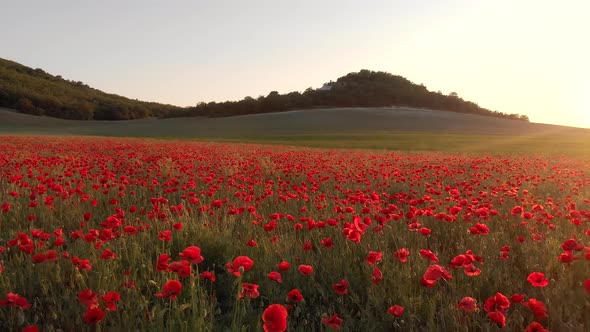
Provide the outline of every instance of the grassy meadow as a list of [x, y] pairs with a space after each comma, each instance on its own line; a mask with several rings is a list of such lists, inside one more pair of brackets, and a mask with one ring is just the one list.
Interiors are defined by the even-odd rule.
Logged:
[[571, 157], [585, 158], [590, 155], [590, 130], [541, 124], [440, 111], [431, 111], [401, 108], [374, 108], [370, 109], [335, 109], [299, 111], [218, 118], [193, 118], [147, 119], [120, 121], [81, 121], [32, 116], [18, 113], [5, 109], [0, 109], [0, 134], [10, 135], [92, 136], [157, 138], [171, 140], [190, 140], [303, 146], [325, 148], [377, 149], [407, 151], [443, 151], [461, 153], [494, 153], [558, 155], [567, 155]]

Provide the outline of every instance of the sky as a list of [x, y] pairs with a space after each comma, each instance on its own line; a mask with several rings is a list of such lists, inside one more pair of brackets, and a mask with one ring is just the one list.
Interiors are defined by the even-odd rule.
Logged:
[[426, 0], [420, 1], [374, 0], [218, 1], [82, 0], [0, 0], [0, 57], [84, 83], [104, 91], [136, 99], [188, 106], [199, 102], [237, 100], [247, 96], [267, 95], [271, 91], [288, 92], [320, 87], [323, 83], [362, 69], [384, 71], [403, 76], [434, 91], [451, 92], [491, 110], [529, 115], [531, 121], [590, 128], [590, 19], [590, 1], [580, 0], [549, 1], [539, 0]]

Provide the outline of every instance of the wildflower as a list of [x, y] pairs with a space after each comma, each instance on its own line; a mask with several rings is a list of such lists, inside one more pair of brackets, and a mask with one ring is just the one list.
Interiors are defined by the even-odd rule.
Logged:
[[493, 322], [497, 324], [502, 328], [506, 326], [506, 319], [505, 315], [501, 312], [495, 311], [493, 311], [488, 313], [488, 318]]
[[0, 300], [0, 307], [9, 306], [15, 307], [19, 307], [23, 309], [29, 309], [31, 306], [26, 298], [22, 297], [15, 293], [8, 293], [5, 300]]
[[304, 298], [299, 289], [296, 288], [296, 289], [291, 290], [287, 295], [288, 299], [292, 302], [297, 303], [301, 302]]
[[366, 259], [366, 261], [369, 265], [373, 265], [380, 261], [381, 261], [383, 255], [382, 252], [379, 252], [369, 251], [369, 253]]
[[216, 280], [216, 276], [214, 272], [206, 271], [202, 272], [200, 275], [201, 280], [202, 279], [207, 279], [211, 281], [211, 282], [215, 282]]
[[528, 301], [523, 303], [523, 305], [528, 306], [532, 311], [536, 319], [542, 319], [548, 317], [548, 315], [546, 311], [546, 308], [543, 302], [535, 299], [531, 297]]
[[333, 285], [333, 288], [336, 293], [340, 295], [346, 295], [348, 292], [349, 285], [347, 281], [345, 280], [341, 280], [341, 281]]
[[437, 281], [441, 279], [452, 279], [451, 274], [443, 267], [437, 264], [433, 264], [428, 267], [423, 276], [421, 280], [422, 285], [428, 288], [434, 287]]
[[201, 250], [199, 247], [195, 246], [190, 246], [186, 248], [185, 248], [183, 252], [179, 255], [180, 257], [189, 261], [194, 264], [198, 264], [204, 261], [203, 255], [202, 257], [201, 254]]
[[270, 304], [264, 311], [262, 315], [263, 324], [263, 328], [265, 332], [284, 332], [287, 328], [287, 320], [288, 314], [286, 309], [283, 305], [277, 304]]
[[488, 312], [498, 311], [503, 313], [504, 311], [510, 307], [510, 302], [506, 296], [501, 293], [498, 292], [493, 296], [487, 299], [484, 304], [484, 309], [487, 313]]
[[397, 305], [395, 305], [388, 308], [388, 313], [395, 317], [401, 317], [404, 311], [404, 307]]
[[282, 271], [287, 271], [290, 267], [290, 263], [286, 261], [282, 261], [276, 266]]
[[313, 273], [313, 267], [309, 265], [305, 265], [301, 264], [303, 265], [299, 265], [298, 269], [301, 274], [307, 276]]
[[340, 325], [341, 325], [343, 321], [336, 313], [331, 316], [332, 317], [326, 318], [327, 317], [322, 318], [322, 322], [328, 326], [333, 329], [338, 330], [340, 329]]
[[119, 302], [121, 297], [119, 293], [117, 292], [109, 292], [102, 296], [101, 297], [102, 301], [104, 302], [107, 309], [111, 311], [116, 311], [117, 309], [116, 302]]
[[407, 258], [410, 254], [409, 250], [405, 248], [400, 248], [394, 253], [394, 257], [398, 259], [399, 261], [403, 263], [407, 262]]
[[382, 281], [383, 277], [382, 272], [378, 267], [375, 267], [372, 274], [372, 280], [374, 285], [378, 284]]
[[549, 332], [549, 330], [544, 328], [541, 324], [535, 321], [536, 322], [533, 322], [527, 326], [524, 332]]
[[271, 271], [271, 272], [266, 275], [270, 278], [270, 279], [279, 283], [282, 283], [282, 277], [280, 273], [276, 271]]
[[478, 309], [476, 300], [471, 297], [465, 297], [460, 300], [460, 301], [457, 308], [466, 312], [473, 312], [478, 310], [476, 309]]
[[432, 262], [437, 263], [439, 260], [437, 256], [430, 250], [427, 250], [421, 249], [419, 252], [422, 257], [431, 261]]
[[239, 295], [239, 298], [249, 297], [251, 298], [255, 298], [259, 297], [260, 294], [258, 290], [259, 285], [250, 283], [241, 283], [242, 291]]
[[162, 298], [168, 298], [173, 300], [177, 298], [180, 293], [182, 289], [182, 284], [177, 280], [169, 280], [164, 284], [163, 288], [163, 292], [155, 294], [153, 294], [157, 297]]
[[233, 262], [226, 264], [226, 266], [228, 270], [228, 272], [233, 274], [237, 277], [241, 276], [243, 272], [245, 272], [249, 270], [253, 267], [254, 263], [254, 261], [247, 256], [237, 256], [233, 261]]
[[546, 279], [544, 274], [540, 272], [533, 272], [527, 277], [527, 281], [534, 287], [544, 287], [548, 285], [549, 281]]
[[96, 306], [92, 307], [88, 307], [84, 317], [84, 321], [89, 324], [94, 325], [98, 324], [104, 318], [105, 314], [103, 310]]

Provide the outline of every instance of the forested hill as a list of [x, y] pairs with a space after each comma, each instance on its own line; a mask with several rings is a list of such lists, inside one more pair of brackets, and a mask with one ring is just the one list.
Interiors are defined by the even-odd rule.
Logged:
[[89, 120], [93, 119], [100, 120], [120, 120], [150, 117], [161, 117], [169, 112], [180, 108], [176, 106], [134, 100], [113, 94], [109, 94], [90, 87], [82, 82], [66, 80], [60, 76], [54, 76], [38, 68], [34, 69], [15, 62], [0, 58], [0, 106], [16, 109], [23, 113], [69, 119]]
[[90, 87], [84, 83], [64, 79], [60, 76], [54, 76], [38, 68], [34, 69], [11, 61], [0, 58], [0, 107], [14, 108], [23, 113], [69, 119], [123, 120], [150, 117], [187, 117], [196, 116], [217, 117], [286, 111], [295, 109], [400, 106], [423, 108], [522, 120], [528, 121], [528, 117], [524, 115], [502, 113], [485, 109], [472, 102], [463, 100], [455, 92], [447, 95], [427, 90], [425, 86], [415, 84], [405, 78], [387, 73], [364, 70], [341, 77], [335, 82], [329, 82], [319, 89], [309, 88], [302, 93], [294, 92], [283, 94], [273, 91], [267, 95], [256, 98], [248, 97], [238, 101], [200, 103], [193, 107], [182, 108], [177, 106], [134, 100], [113, 94], [109, 94]]
[[436, 110], [441, 110], [529, 121], [528, 116], [516, 114], [508, 114], [483, 108], [473, 102], [463, 100], [455, 93], [445, 95], [439, 92], [431, 92], [423, 85], [415, 84], [403, 77], [384, 72], [362, 70], [339, 78], [334, 82], [327, 83], [320, 89], [309, 88], [302, 93], [294, 92], [283, 94], [273, 91], [266, 96], [261, 96], [257, 98], [247, 97], [239, 101], [200, 103], [196, 106], [171, 112], [166, 117], [183, 116], [224, 116], [287, 111], [285, 110], [336, 107], [340, 108], [353, 107], [380, 107], [403, 106]]

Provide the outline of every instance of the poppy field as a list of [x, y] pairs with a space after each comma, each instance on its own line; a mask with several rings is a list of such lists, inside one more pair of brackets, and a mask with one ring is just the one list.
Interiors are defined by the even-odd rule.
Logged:
[[105, 138], [0, 136], [0, 331], [419, 331], [586, 331], [590, 325], [590, 165], [577, 158], [527, 155], [456, 154], [435, 152], [415, 153], [334, 149], [330, 150], [244, 144]]

